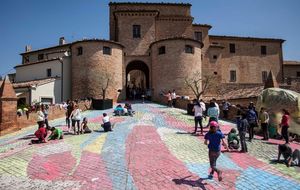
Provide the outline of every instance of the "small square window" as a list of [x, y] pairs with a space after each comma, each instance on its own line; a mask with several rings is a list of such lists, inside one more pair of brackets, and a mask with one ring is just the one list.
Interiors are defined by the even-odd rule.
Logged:
[[217, 59], [219, 57], [217, 55], [213, 55], [213, 59]]
[[229, 44], [230, 48], [230, 53], [235, 53], [236, 52], [235, 45], [236, 44], [231, 44], [233, 43]]
[[266, 55], [267, 53], [267, 47], [265, 46], [261, 46], [261, 55]]
[[159, 55], [164, 54], [166, 53], [166, 49], [165, 46], [161, 46], [160, 48], [159, 46], [158, 53]]
[[231, 70], [230, 73], [230, 82], [235, 82], [236, 80], [236, 71], [235, 70]]
[[195, 37], [195, 40], [200, 41], [202, 41], [202, 32], [196, 32], [194, 33]]
[[189, 53], [193, 54], [194, 52], [194, 48], [192, 46], [188, 45], [186, 45], [185, 48], [185, 53]]
[[296, 73], [297, 78], [298, 77], [300, 77], [300, 72], [298, 70]]
[[141, 26], [139, 25], [133, 25], [133, 38], [140, 38], [141, 36]]
[[103, 54], [110, 55], [111, 55], [111, 48], [109, 47], [104, 46], [103, 49]]
[[50, 68], [48, 69], [47, 70], [47, 77], [51, 77], [52, 76], [52, 72]]
[[77, 54], [78, 56], [83, 54], [83, 48], [82, 47], [78, 47], [77, 50]]
[[38, 54], [38, 60], [43, 60], [44, 58], [44, 54]]

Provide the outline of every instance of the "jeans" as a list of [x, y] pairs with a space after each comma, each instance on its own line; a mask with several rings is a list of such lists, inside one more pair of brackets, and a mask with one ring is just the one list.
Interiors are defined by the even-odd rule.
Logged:
[[261, 125], [263, 133], [263, 139], [268, 140], [269, 138], [268, 123], [261, 123]]
[[284, 139], [285, 139], [286, 143], [289, 143], [289, 134], [288, 130], [289, 126], [282, 126], [281, 134]]
[[70, 127], [70, 120], [68, 116], [66, 119], [66, 125], [68, 126], [68, 130]]
[[246, 132], [239, 132], [241, 146], [241, 150], [244, 152], [245, 152], [249, 151], [247, 150], [246, 137]]
[[103, 127], [105, 132], [112, 131], [111, 127], [111, 123], [109, 122], [107, 122], [103, 124], [102, 127]]
[[213, 174], [215, 170], [218, 174], [220, 170], [218, 168], [217, 170], [216, 164], [217, 160], [220, 155], [220, 151], [217, 152], [212, 150], [209, 150], [209, 158], [210, 164], [211, 170], [212, 168], [211, 174]]
[[[74, 130], [74, 133], [76, 133], [76, 127], [75, 126], [77, 122], [77, 126], [78, 130], [77, 132], [79, 135], [80, 129], [80, 120], [73, 120], [72, 118], [72, 126]], [[82, 131], [82, 130], [81, 129], [81, 131]]]
[[176, 101], [176, 99], [172, 99], [172, 106], [175, 107], [177, 99]]
[[197, 131], [198, 123], [199, 123], [201, 131], [201, 135], [203, 132], [202, 117], [203, 116], [197, 116], [194, 118], [195, 124], [195, 129], [194, 133], [198, 132]]
[[249, 136], [249, 141], [251, 141], [254, 137], [254, 127], [256, 127], [256, 123], [249, 123], [249, 130], [248, 128]]

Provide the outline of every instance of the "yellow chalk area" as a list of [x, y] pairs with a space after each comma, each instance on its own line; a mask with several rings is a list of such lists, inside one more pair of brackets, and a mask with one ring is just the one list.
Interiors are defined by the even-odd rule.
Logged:
[[103, 134], [95, 140], [90, 144], [83, 149], [86, 151], [88, 151], [93, 153], [100, 154], [102, 150], [102, 148], [105, 142], [107, 135], [107, 133]]

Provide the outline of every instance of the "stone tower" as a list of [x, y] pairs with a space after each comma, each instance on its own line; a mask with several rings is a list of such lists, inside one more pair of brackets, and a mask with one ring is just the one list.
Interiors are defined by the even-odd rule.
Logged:
[[7, 75], [2, 83], [0, 90], [0, 135], [3, 134], [3, 131], [7, 132], [9, 131], [18, 130], [17, 119], [17, 113], [16, 115], [17, 109], [17, 97], [14, 90], [12, 85], [9, 80]]

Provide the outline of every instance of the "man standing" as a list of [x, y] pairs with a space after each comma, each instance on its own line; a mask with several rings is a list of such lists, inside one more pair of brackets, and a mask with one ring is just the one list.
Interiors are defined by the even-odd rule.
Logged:
[[258, 123], [258, 121], [257, 116], [253, 107], [251, 109], [250, 107], [247, 113], [247, 120], [249, 124], [249, 142], [251, 142], [254, 137], [254, 128], [257, 127]]
[[263, 139], [261, 140], [268, 140], [269, 138], [268, 126], [269, 122], [269, 116], [267, 112], [263, 106], [260, 111], [259, 118], [259, 119], [263, 133]]
[[228, 116], [229, 108], [231, 105], [228, 101], [224, 100], [223, 100], [222, 104], [223, 114], [224, 119], [228, 119]]

